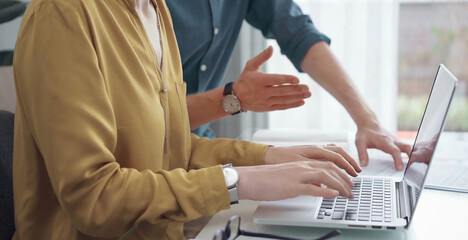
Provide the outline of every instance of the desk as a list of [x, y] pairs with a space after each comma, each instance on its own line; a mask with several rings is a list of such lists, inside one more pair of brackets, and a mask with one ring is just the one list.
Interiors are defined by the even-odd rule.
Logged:
[[[468, 215], [468, 193], [462, 193], [424, 189], [422, 193], [411, 225], [408, 230], [382, 231], [345, 229], [341, 229], [343, 234], [333, 239], [377, 239], [381, 240], [392, 239], [417, 239], [421, 240], [440, 239], [468, 239], [468, 225], [465, 219]], [[247, 230], [257, 232], [262, 232], [305, 239], [312, 239], [323, 235], [331, 230], [326, 228], [261, 225], [253, 223], [252, 216], [258, 206], [259, 202], [244, 200], [237, 205], [233, 205], [231, 209], [216, 214], [201, 231], [196, 238], [199, 239], [210, 240], [218, 228], [223, 228], [231, 216], [236, 215], [241, 216], [241, 228]], [[372, 168], [372, 165], [377, 163], [375, 159], [368, 167], [363, 169], [362, 175], [391, 175], [402, 178], [403, 172], [397, 172], [393, 171], [393, 162], [389, 161], [385, 163], [392, 172]], [[277, 146], [294, 145], [301, 145], [305, 142], [287, 142], [289, 143], [273, 144]], [[352, 141], [346, 140], [342, 147], [353, 146]], [[443, 152], [444, 147], [439, 147], [437, 151], [440, 153]], [[255, 239], [253, 238], [237, 238], [240, 239]], [[448, 152], [454, 154], [453, 150]], [[258, 139], [251, 139], [257, 142]], [[456, 151], [459, 155], [462, 152]], [[466, 160], [466, 155], [462, 157]]]
[[[468, 225], [466, 219], [468, 216], [468, 194], [424, 189], [417, 207], [413, 221], [409, 229], [405, 231], [384, 231], [362, 230], [342, 229], [342, 235], [333, 239], [377, 239], [381, 240], [410, 239], [426, 240], [435, 239], [468, 239]], [[252, 216], [259, 203], [255, 201], [243, 200], [238, 205], [233, 205], [231, 209], [220, 212], [213, 217], [197, 236], [196, 239], [211, 240], [215, 231], [219, 228], [223, 228], [230, 217], [234, 215], [241, 215], [241, 228], [247, 230], [301, 238], [305, 239], [309, 239], [323, 235], [331, 230], [326, 228], [271, 226], [254, 224], [252, 220]], [[253, 238], [237, 238], [240, 239], [255, 239]]]

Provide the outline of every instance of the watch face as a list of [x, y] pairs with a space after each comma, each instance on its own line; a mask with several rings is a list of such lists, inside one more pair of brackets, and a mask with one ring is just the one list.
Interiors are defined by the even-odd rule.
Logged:
[[230, 168], [224, 168], [223, 171], [224, 174], [227, 187], [230, 188], [235, 187], [239, 179], [239, 177], [237, 172], [234, 168], [228, 167]]
[[236, 96], [232, 95], [225, 95], [223, 99], [223, 107], [225, 111], [232, 114], [241, 111], [241, 104], [239, 100]]

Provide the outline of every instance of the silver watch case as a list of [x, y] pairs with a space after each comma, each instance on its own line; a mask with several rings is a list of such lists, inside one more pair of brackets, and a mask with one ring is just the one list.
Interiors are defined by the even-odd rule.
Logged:
[[238, 97], [232, 94], [227, 95], [223, 96], [223, 108], [227, 113], [234, 114], [238, 113], [242, 111], [242, 108], [241, 103]]

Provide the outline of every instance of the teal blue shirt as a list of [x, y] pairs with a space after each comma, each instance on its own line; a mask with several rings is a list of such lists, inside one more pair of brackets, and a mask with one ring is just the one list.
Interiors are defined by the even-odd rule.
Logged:
[[[308, 49], [314, 44], [320, 41], [330, 42], [329, 38], [317, 30], [309, 16], [303, 14], [300, 8], [291, 0], [170, 0], [166, 2], [171, 12], [175, 31], [180, 51], [184, 74], [184, 80], [187, 84], [187, 94], [199, 93], [216, 88], [220, 86], [238, 37], [243, 20], [260, 30], [266, 38], [276, 39], [282, 51], [300, 72], [301, 63]], [[215, 137], [207, 123], [194, 131], [198, 136]]]

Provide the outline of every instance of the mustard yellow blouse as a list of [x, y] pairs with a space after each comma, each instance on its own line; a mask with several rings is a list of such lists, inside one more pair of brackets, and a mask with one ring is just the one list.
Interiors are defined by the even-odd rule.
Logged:
[[202, 139], [190, 134], [186, 102], [186, 86], [182, 79], [181, 63], [169, 12], [163, 0], [155, 0], [160, 21], [163, 52], [162, 71], [158, 66], [154, 52], [136, 12], [134, 0], [33, 0], [24, 16], [16, 46], [14, 63], [17, 98], [13, 175], [16, 225], [17, 231], [12, 239], [117, 239], [138, 223], [138, 227], [124, 239], [182, 239], [183, 223], [189, 220], [212, 214], [229, 207], [229, 198], [220, 164], [249, 165], [263, 164], [267, 146], [226, 139]]

